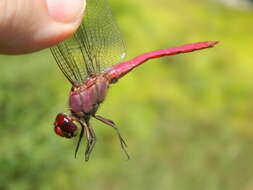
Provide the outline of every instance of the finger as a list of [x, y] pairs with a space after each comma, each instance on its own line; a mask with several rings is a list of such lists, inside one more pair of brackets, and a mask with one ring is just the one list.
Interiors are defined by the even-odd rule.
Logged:
[[75, 31], [81, 22], [85, 5], [85, 0], [1, 0], [0, 5], [0, 53], [11, 54], [17, 54], [26, 53], [46, 48], [59, 42], [65, 39]]

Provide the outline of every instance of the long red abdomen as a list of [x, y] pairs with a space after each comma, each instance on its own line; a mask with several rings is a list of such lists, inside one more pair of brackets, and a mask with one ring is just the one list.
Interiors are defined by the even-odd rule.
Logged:
[[166, 56], [174, 55], [182, 53], [186, 53], [194, 51], [213, 47], [214, 45], [218, 43], [218, 41], [212, 41], [210, 42], [201, 42], [189, 44], [184, 45], [172, 48], [157, 50], [151, 52], [145, 53], [132, 59], [128, 61], [124, 62], [114, 65], [107, 70], [104, 75], [105, 77], [109, 79], [110, 83], [113, 83], [136, 67], [142, 64], [148, 60], [151, 59]]

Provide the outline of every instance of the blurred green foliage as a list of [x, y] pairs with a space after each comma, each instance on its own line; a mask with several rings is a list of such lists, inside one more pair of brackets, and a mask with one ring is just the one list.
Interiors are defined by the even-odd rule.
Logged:
[[91, 121], [99, 139], [89, 162], [85, 164], [83, 154], [84, 142], [77, 160], [73, 158], [76, 139], [69, 140], [56, 136], [53, 131], [53, 122], [57, 112], [67, 112], [67, 102], [70, 85], [57, 67], [49, 51], [20, 56], [1, 56], [0, 87], [0, 189], [17, 190], [81, 189], [136, 190], [166, 189], [183, 190], [187, 189], [228, 190], [253, 190], [253, 168], [252, 164], [253, 154], [253, 81], [252, 46], [253, 42], [252, 11], [232, 10], [214, 1], [188, 0], [171, 1], [165, 0], [131, 0], [125, 1], [111, 0], [110, 2], [116, 19], [121, 29], [128, 48], [128, 58], [150, 50], [174, 46], [197, 41], [220, 40], [220, 44], [215, 48], [178, 56], [153, 60], [132, 72], [111, 87], [108, 97], [99, 110], [99, 114], [114, 120], [118, 125], [129, 146], [128, 151], [133, 159], [126, 161], [113, 130], [96, 121]]

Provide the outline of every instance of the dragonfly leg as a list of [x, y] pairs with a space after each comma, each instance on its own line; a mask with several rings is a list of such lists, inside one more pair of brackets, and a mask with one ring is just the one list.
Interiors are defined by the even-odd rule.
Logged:
[[94, 115], [93, 117], [102, 122], [105, 124], [106, 124], [112, 127], [116, 132], [118, 136], [122, 150], [123, 150], [128, 160], [129, 158], [130, 160], [130, 157], [126, 150], [127, 146], [126, 142], [125, 141], [121, 135], [118, 129], [113, 121], [102, 117], [98, 115]]
[[88, 161], [91, 153], [95, 145], [96, 141], [96, 137], [95, 133], [91, 127], [90, 128], [89, 123], [85, 123], [81, 121], [79, 121], [80, 124], [82, 128], [81, 127], [81, 131], [79, 137], [79, 138], [75, 151], [75, 158], [76, 158], [78, 150], [79, 150], [79, 147], [84, 134], [84, 130], [85, 131], [86, 137], [86, 144], [85, 157], [85, 161]]
[[81, 130], [78, 141], [75, 151], [75, 158], [76, 158], [78, 150], [79, 150], [80, 143], [82, 139], [84, 132], [84, 130], [85, 126], [80, 122], [79, 122], [81, 125]]
[[91, 127], [90, 127], [88, 123], [87, 124], [87, 125], [85, 129], [86, 131], [87, 144], [85, 154], [85, 161], [88, 161], [91, 153], [96, 143], [96, 137], [95, 133]]
[[86, 144], [85, 157], [85, 161], [88, 161], [89, 159], [89, 155], [91, 143], [92, 141], [90, 133], [88, 128], [86, 125], [85, 129], [86, 135]]

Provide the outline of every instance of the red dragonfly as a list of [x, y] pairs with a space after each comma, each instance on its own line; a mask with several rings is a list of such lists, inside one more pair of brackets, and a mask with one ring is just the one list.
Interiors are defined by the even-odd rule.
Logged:
[[129, 159], [129, 156], [126, 150], [127, 146], [118, 129], [113, 121], [97, 115], [96, 113], [100, 105], [105, 99], [108, 89], [111, 84], [115, 83], [122, 77], [136, 67], [142, 64], [148, 60], [154, 58], [185, 53], [212, 47], [217, 43], [216, 41], [208, 42], [201, 42], [189, 44], [172, 48], [158, 50], [142, 54], [128, 61], [120, 62], [126, 56], [125, 47], [118, 28], [116, 24], [113, 20], [112, 14], [109, 6], [106, 0], [87, 0], [87, 6], [85, 12], [84, 19], [78, 30], [69, 38], [51, 49], [53, 55], [60, 69], [72, 85], [69, 100], [69, 106], [70, 114], [59, 113], [56, 118], [54, 125], [55, 133], [63, 137], [70, 138], [77, 136], [78, 127], [76, 123], [79, 123], [81, 127], [79, 138], [75, 151], [75, 158], [84, 134], [86, 135], [86, 142], [85, 159], [87, 162], [96, 142], [96, 136], [94, 131], [89, 122], [91, 117], [96, 119], [113, 128], [117, 133], [120, 143], [122, 149]]

